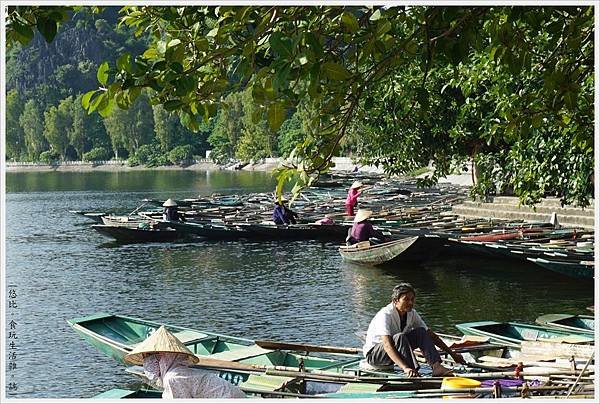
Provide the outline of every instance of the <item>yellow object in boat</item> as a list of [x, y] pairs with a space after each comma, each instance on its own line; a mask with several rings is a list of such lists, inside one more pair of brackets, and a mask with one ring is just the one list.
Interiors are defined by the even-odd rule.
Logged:
[[[465, 388], [467, 389], [480, 387], [481, 383], [480, 381], [473, 379], [461, 377], [444, 377], [442, 381], [441, 388], [452, 389]], [[443, 397], [443, 399], [467, 399], [476, 397], [467, 393], [466, 393], [455, 393], [458, 395], [448, 395]]]
[[480, 381], [473, 379], [461, 377], [443, 377], [441, 388], [475, 388], [480, 387], [481, 383]]

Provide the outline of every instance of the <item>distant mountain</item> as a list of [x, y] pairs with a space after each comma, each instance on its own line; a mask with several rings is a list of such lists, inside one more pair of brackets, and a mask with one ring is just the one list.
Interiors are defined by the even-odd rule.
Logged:
[[31, 43], [27, 46], [16, 45], [7, 52], [6, 75], [7, 90], [17, 89], [24, 98], [41, 97], [41, 101], [53, 103], [68, 96], [86, 92], [97, 87], [96, 72], [100, 63], [105, 60], [113, 63], [119, 53], [130, 52], [133, 56], [145, 50], [146, 38], [135, 38], [128, 28], [117, 28], [119, 7], [107, 7], [101, 14], [93, 14], [83, 10], [73, 15], [70, 20], [62, 24], [53, 42], [48, 44], [38, 32]]

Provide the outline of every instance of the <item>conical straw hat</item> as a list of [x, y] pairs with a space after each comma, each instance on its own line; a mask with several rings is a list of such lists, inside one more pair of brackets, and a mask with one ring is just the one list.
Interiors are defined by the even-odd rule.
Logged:
[[186, 354], [193, 363], [197, 363], [198, 359], [183, 343], [163, 326], [161, 326], [158, 330], [153, 333], [128, 354], [124, 358], [126, 362], [139, 365], [142, 365], [144, 361], [144, 354], [151, 354], [165, 352]]
[[350, 188], [359, 188], [363, 186], [363, 183], [360, 181], [354, 181]]
[[177, 206], [177, 203], [173, 200], [170, 198], [163, 203], [163, 207], [172, 207]]
[[359, 209], [356, 214], [355, 218], [354, 219], [354, 223], [356, 223], [361, 222], [367, 219], [371, 216], [373, 212], [369, 210], [361, 209]]

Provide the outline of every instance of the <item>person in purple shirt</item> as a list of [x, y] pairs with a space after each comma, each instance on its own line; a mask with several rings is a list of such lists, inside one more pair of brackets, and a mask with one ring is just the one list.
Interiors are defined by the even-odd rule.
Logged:
[[387, 240], [387, 237], [380, 231], [375, 229], [367, 219], [371, 216], [373, 212], [369, 210], [359, 209], [356, 214], [353, 225], [346, 240], [348, 245], [352, 245], [364, 241], [369, 241], [372, 239], [378, 239], [373, 241], [378, 242], [376, 241], [382, 242]]
[[298, 216], [297, 213], [286, 207], [285, 204], [286, 200], [282, 198], [281, 203], [277, 200], [275, 201], [275, 205], [272, 216], [272, 220], [278, 225], [283, 225], [296, 224], [297, 222], [296, 220]]

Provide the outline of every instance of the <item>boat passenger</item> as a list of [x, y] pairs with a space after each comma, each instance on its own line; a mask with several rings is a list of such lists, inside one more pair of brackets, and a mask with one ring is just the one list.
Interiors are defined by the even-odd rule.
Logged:
[[448, 353], [458, 364], [467, 364], [461, 354], [454, 351], [446, 345], [436, 333], [429, 329], [421, 317], [414, 308], [416, 297], [416, 291], [410, 283], [402, 282], [393, 288], [391, 303], [379, 310], [370, 323], [367, 333], [365, 345], [363, 347], [363, 353], [369, 366], [375, 368], [392, 368], [394, 364], [401, 368], [408, 377], [419, 377], [419, 366], [414, 356], [413, 349], [419, 348], [432, 370], [432, 376], [437, 377], [451, 375], [452, 371], [441, 364], [441, 358], [437, 350], [436, 346]]
[[331, 218], [329, 214], [325, 214], [323, 218], [320, 219], [315, 222], [316, 224], [325, 225], [330, 225], [334, 224], [334, 222], [332, 218]]
[[347, 216], [354, 216], [354, 209], [358, 204], [358, 198], [362, 192], [364, 185], [361, 181], [354, 181], [349, 190], [347, 196], [345, 203], [345, 207]]
[[282, 199], [280, 204], [279, 200], [275, 200], [275, 204], [272, 217], [273, 221], [278, 225], [283, 225], [296, 224], [297, 222], [298, 214], [290, 209], [285, 205], [286, 199]]
[[177, 203], [169, 197], [163, 204], [164, 209], [163, 212], [163, 221], [185, 221], [183, 215], [180, 215], [177, 208]]
[[369, 241], [373, 244], [377, 244], [389, 240], [381, 231], [375, 229], [367, 219], [372, 216], [372, 211], [369, 210], [359, 209], [354, 219], [354, 223], [349, 232], [347, 239], [346, 238], [347, 245], [351, 245], [365, 241]]
[[138, 365], [143, 365], [144, 373], [154, 387], [163, 390], [162, 397], [167, 399], [184, 398], [242, 398], [247, 397], [240, 389], [229, 382], [208, 371], [190, 366], [198, 362], [199, 358], [192, 353], [186, 346], [163, 326], [161, 327], [140, 344], [125, 357], [125, 362]]

